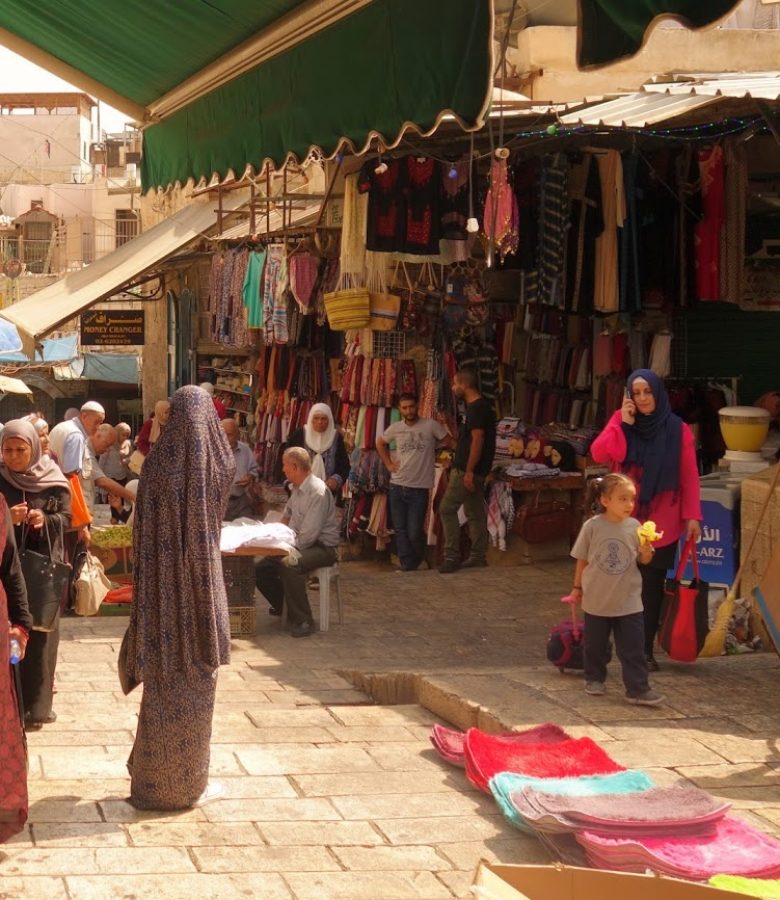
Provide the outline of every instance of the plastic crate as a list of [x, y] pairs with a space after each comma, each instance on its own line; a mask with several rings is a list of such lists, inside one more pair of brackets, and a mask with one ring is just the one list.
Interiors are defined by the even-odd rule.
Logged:
[[230, 633], [232, 637], [252, 635], [256, 634], [256, 610], [255, 606], [231, 606], [229, 610]]
[[240, 607], [249, 606], [254, 603], [255, 581], [255, 561], [253, 557], [239, 556], [235, 557], [222, 557], [223, 575], [228, 605]]

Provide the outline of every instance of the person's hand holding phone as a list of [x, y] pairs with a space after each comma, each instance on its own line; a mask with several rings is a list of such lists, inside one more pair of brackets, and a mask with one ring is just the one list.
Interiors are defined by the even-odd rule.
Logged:
[[622, 418], [622, 423], [633, 426], [636, 420], [637, 408], [627, 388], [626, 390], [621, 410]]

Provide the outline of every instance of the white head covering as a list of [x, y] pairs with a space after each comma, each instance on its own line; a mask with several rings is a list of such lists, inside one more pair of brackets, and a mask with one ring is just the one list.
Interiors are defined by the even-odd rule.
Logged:
[[[322, 480], [326, 480], [326, 472], [322, 454], [329, 450], [336, 437], [336, 430], [332, 412], [329, 406], [324, 403], [317, 403], [312, 408], [304, 427], [305, 441], [307, 447], [313, 454], [311, 472]], [[329, 423], [325, 432], [317, 432], [313, 427], [312, 422], [314, 415], [326, 415]]]
[[[139, 479], [134, 479], [127, 482], [125, 486], [126, 490], [134, 495], [138, 495], [137, 494], [139, 483]], [[127, 524], [132, 526], [134, 522], [134, 518], [135, 508], [133, 504], [133, 508], [128, 519]]]
[[105, 409], [99, 402], [90, 400], [85, 403], [81, 407], [81, 412], [93, 412], [105, 416]]
[[215, 395], [214, 394], [214, 386], [212, 382], [205, 381], [200, 384], [199, 387], [211, 396]]

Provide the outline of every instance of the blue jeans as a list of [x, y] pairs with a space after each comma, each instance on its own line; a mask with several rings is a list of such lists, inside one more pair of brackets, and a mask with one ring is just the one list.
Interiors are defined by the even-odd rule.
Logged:
[[423, 530], [429, 497], [429, 490], [425, 488], [410, 488], [391, 484], [389, 492], [390, 509], [396, 541], [396, 546], [402, 569], [407, 570], [417, 569], [424, 558], [425, 538]]

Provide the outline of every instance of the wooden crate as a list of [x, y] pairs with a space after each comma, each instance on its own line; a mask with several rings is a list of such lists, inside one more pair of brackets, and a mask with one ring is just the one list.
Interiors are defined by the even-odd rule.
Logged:
[[229, 611], [230, 633], [232, 637], [238, 637], [256, 634], [256, 607], [252, 606], [230, 606]]

